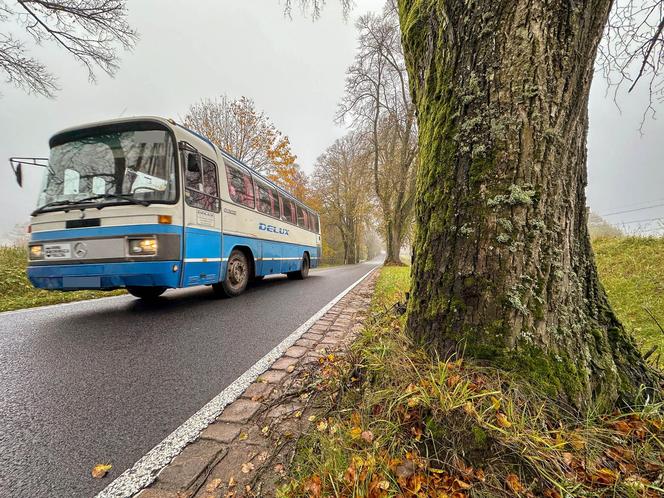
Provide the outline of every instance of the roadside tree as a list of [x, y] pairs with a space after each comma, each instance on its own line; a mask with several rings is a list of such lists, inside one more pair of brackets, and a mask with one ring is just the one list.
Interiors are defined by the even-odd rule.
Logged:
[[587, 182], [586, 153], [589, 93], [597, 50], [610, 13], [612, 0], [574, 4], [562, 1], [463, 2], [399, 0], [404, 49], [419, 119], [420, 155], [417, 200], [418, 219], [407, 326], [414, 338], [443, 355], [459, 352], [520, 372], [579, 409], [613, 406], [616, 401], [634, 402], [643, 387], [652, 388], [658, 383], [615, 315], [598, 277], [588, 231], [585, 189]]
[[[618, 86], [628, 84], [630, 91], [638, 81], [647, 78], [652, 96], [664, 89], [660, 70], [664, 57], [664, 0], [600, 0], [595, 2], [525, 1], [398, 0], [402, 42], [419, 129], [419, 159], [416, 200], [417, 223], [407, 328], [416, 341], [443, 357], [460, 353], [519, 372], [549, 393], [582, 411], [609, 408], [618, 403], [631, 403], [657, 393], [658, 380], [613, 312], [599, 279], [589, 238], [586, 213], [588, 98], [600, 41], [605, 40], [598, 63]], [[315, 12], [323, 0], [301, 1]]]
[[257, 110], [254, 101], [246, 96], [234, 101], [225, 95], [215, 99], [204, 99], [190, 107], [184, 119], [184, 125], [207, 137], [217, 146], [248, 164], [259, 173], [274, 174], [279, 170], [295, 165], [296, 156], [292, 152], [288, 137], [276, 128], [268, 116], [263, 112]]

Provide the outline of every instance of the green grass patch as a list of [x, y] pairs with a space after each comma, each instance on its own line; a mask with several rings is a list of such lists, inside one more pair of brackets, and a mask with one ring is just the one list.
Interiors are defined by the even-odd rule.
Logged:
[[655, 346], [659, 346], [659, 351], [664, 351], [664, 334], [649, 313], [664, 327], [664, 238], [623, 237], [598, 239], [593, 242], [599, 274], [613, 307], [626, 329], [635, 336], [639, 345], [644, 352]]
[[53, 304], [105, 297], [111, 295], [122, 294], [126, 291], [119, 290], [110, 292], [106, 291], [79, 291], [71, 292], [36, 290], [28, 280], [26, 274], [27, 258], [27, 249], [22, 247], [0, 247], [0, 312]]

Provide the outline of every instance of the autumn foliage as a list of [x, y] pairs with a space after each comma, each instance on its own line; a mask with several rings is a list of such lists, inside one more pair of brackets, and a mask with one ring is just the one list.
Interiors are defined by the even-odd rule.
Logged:
[[297, 157], [292, 151], [289, 138], [276, 128], [269, 117], [263, 112], [257, 110], [254, 101], [245, 96], [235, 101], [223, 96], [217, 99], [204, 99], [190, 107], [184, 121], [184, 125], [210, 139], [215, 145], [244, 162], [258, 172], [263, 174], [304, 201], [307, 191], [307, 179], [296, 162]]

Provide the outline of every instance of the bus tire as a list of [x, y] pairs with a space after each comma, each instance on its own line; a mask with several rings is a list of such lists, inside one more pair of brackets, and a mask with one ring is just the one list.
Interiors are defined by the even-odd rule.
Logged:
[[222, 281], [212, 286], [215, 293], [220, 296], [225, 297], [234, 297], [240, 295], [246, 288], [249, 281], [250, 267], [249, 261], [244, 253], [238, 249], [234, 249], [228, 259], [226, 275]]
[[300, 268], [298, 271], [286, 273], [289, 279], [298, 280], [302, 280], [308, 277], [310, 266], [309, 259], [307, 255], [305, 254], [302, 259]]
[[126, 288], [128, 292], [135, 297], [148, 301], [153, 301], [160, 297], [167, 289], [167, 287], [157, 286], [130, 286]]

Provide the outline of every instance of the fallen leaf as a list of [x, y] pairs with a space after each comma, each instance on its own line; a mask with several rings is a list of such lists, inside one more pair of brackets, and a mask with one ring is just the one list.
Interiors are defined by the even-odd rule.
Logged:
[[302, 411], [299, 411], [299, 410], [294, 413], [294, 418], [298, 418], [298, 419], [302, 417]]
[[265, 425], [261, 430], [262, 434], [266, 436], [268, 435], [270, 429], [269, 426]]
[[361, 414], [360, 416], [359, 412], [353, 412], [351, 416], [351, 424], [355, 426], [361, 426]]
[[285, 471], [284, 465], [282, 464], [276, 464], [274, 467], [273, 471], [279, 474], [283, 474]]
[[501, 404], [501, 400], [493, 396], [491, 398], [491, 402], [494, 409], [494, 410], [499, 411]]
[[308, 417], [308, 421], [311, 422], [315, 421], [316, 420], [316, 416], [314, 415], [312, 415]]
[[361, 438], [366, 442], [370, 444], [373, 442], [374, 436], [372, 432], [367, 430], [368, 431], [363, 431], [361, 434]]
[[600, 484], [607, 485], [614, 484], [618, 477], [618, 473], [610, 469], [606, 468], [603, 468], [598, 470], [592, 474], [592, 480]]
[[235, 486], [236, 485], [236, 481], [234, 477], [235, 476], [231, 476], [228, 482], [228, 487], [231, 488]]
[[446, 383], [448, 387], [453, 387], [457, 385], [460, 381], [461, 380], [461, 376], [457, 374], [455, 374], [450, 376], [446, 379]]
[[321, 420], [317, 425], [317, 430], [321, 432], [327, 431], [328, 425], [327, 421], [323, 420]]
[[513, 425], [512, 424], [507, 418], [507, 417], [504, 413], [500, 412], [499, 411], [496, 415], [497, 422], [500, 427], [505, 428], [509, 428]]
[[459, 479], [455, 479], [454, 484], [454, 486], [460, 489], [466, 490], [472, 487], [472, 485], [463, 481]]
[[250, 462], [249, 462], [242, 464], [242, 465], [241, 469], [242, 473], [247, 474], [254, 470], [254, 464]]
[[322, 488], [322, 480], [317, 474], [308, 479], [305, 483], [303, 488], [305, 492], [309, 494], [309, 496], [313, 498], [317, 498], [321, 496]]
[[246, 440], [248, 437], [248, 433], [244, 432], [241, 432], [239, 436], [239, 440], [242, 441]]
[[517, 494], [519, 493], [524, 489], [517, 475], [510, 472], [506, 478], [506, 482], [511, 491]]
[[618, 420], [613, 424], [613, 428], [619, 432], [623, 434], [629, 434], [632, 429], [630, 425], [626, 422], [622, 420]]
[[289, 373], [292, 373], [295, 369], [295, 365], [291, 365], [287, 368], [287, 372]]
[[361, 438], [362, 432], [363, 432], [361, 428], [356, 426], [350, 429], [349, 433], [352, 439], [356, 440]]
[[219, 488], [220, 484], [221, 486], [222, 480], [218, 478], [212, 480], [207, 484], [206, 489], [207, 492], [212, 492]]
[[110, 464], [98, 464], [93, 467], [93, 468], [91, 472], [92, 477], [96, 479], [100, 479], [106, 476], [108, 472], [112, 469], [112, 465]]

